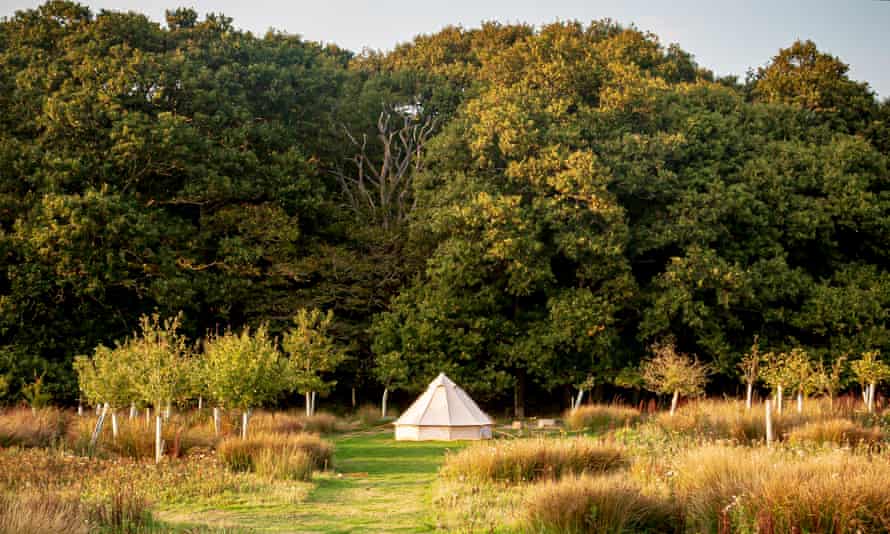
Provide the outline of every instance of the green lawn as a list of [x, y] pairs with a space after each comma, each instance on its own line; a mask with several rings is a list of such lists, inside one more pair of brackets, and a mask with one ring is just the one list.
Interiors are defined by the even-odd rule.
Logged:
[[213, 508], [196, 506], [158, 510], [157, 517], [169, 525], [179, 527], [210, 527], [230, 532], [308, 532], [331, 533], [366, 532], [427, 532], [435, 529], [431, 501], [431, 487], [446, 450], [460, 448], [462, 444], [439, 442], [397, 442], [392, 439], [392, 431], [349, 434], [336, 438], [335, 472], [316, 475], [312, 484], [282, 485], [280, 494], [233, 496], [231, 502]]

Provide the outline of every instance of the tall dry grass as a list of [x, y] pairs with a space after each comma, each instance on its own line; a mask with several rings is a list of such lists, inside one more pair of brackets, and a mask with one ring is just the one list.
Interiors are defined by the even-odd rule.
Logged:
[[364, 426], [372, 426], [380, 422], [382, 418], [381, 414], [381, 410], [378, 406], [370, 404], [364, 404], [357, 409], [355, 415], [359, 422]]
[[538, 485], [530, 494], [525, 503], [525, 525], [528, 532], [571, 534], [598, 533], [607, 534], [654, 533], [673, 533], [682, 531], [682, 517], [671, 499], [664, 496], [645, 494], [641, 487], [624, 475], [590, 476], [571, 477]]
[[251, 431], [271, 433], [306, 433], [331, 434], [345, 430], [348, 426], [344, 421], [332, 414], [324, 412], [319, 412], [312, 416], [290, 412], [269, 412], [261, 411], [252, 416], [249, 425]]
[[278, 449], [265, 448], [260, 450], [253, 461], [255, 472], [259, 475], [272, 479], [281, 480], [288, 480], [307, 481], [311, 480], [314, 468], [314, 462], [309, 453], [299, 447], [285, 447]]
[[56, 534], [61, 533], [88, 534], [92, 529], [90, 518], [81, 502], [73, 497], [66, 497], [53, 493], [28, 492], [8, 495], [0, 495], [0, 534]]
[[456, 453], [447, 456], [439, 472], [445, 478], [474, 481], [483, 483], [493, 481], [509, 483], [520, 483], [545, 479], [558, 479], [567, 475], [579, 475], [583, 473], [600, 473], [626, 466], [628, 462], [622, 450], [590, 439], [578, 438], [523, 439], [508, 441], [497, 441], [474, 444]]
[[591, 405], [583, 405], [574, 410], [565, 411], [563, 418], [569, 428], [575, 430], [588, 429], [594, 431], [605, 431], [627, 426], [631, 426], [640, 422], [641, 414], [639, 410], [629, 407], [617, 405], [595, 404]]
[[687, 451], [675, 463], [674, 481], [675, 495], [684, 512], [687, 530], [694, 532], [759, 532], [763, 533], [812, 532], [835, 534], [890, 531], [890, 503], [886, 489], [890, 484], [890, 462], [885, 455], [862, 455], [843, 450], [835, 450], [829, 453], [800, 455], [792, 451], [775, 451], [764, 448], [709, 446]]
[[[220, 461], [234, 472], [258, 472], [290, 479], [307, 480], [312, 470], [328, 469], [332, 464], [334, 448], [332, 443], [314, 434], [290, 434], [256, 433], [245, 439], [231, 437], [222, 441], [217, 448]], [[288, 465], [292, 467], [292, 471], [287, 473], [276, 469], [276, 463], [282, 466]], [[302, 473], [308, 469], [309, 473]]]
[[[118, 422], [119, 430], [117, 438], [113, 437], [110, 420], [105, 421], [95, 452], [136, 459], [154, 459], [155, 435], [154, 419], [148, 422], [142, 417], [131, 419], [120, 417]], [[162, 429], [162, 438], [165, 443], [164, 454], [175, 459], [184, 456], [194, 449], [213, 449], [220, 439], [215, 435], [211, 424], [204, 418], [198, 418], [192, 413], [178, 413], [165, 420]], [[68, 446], [77, 453], [85, 454], [89, 453], [89, 442], [96, 423], [96, 417], [83, 417], [74, 419], [68, 429], [66, 437]]]
[[791, 430], [788, 435], [789, 443], [801, 443], [808, 442], [820, 444], [825, 443], [830, 443], [842, 445], [874, 444], [884, 440], [885, 436], [881, 429], [877, 427], [866, 427], [844, 418], [834, 418], [826, 420], [810, 422]]
[[71, 415], [57, 408], [46, 408], [35, 411], [25, 407], [13, 409], [0, 413], [0, 446], [7, 447], [15, 446], [26, 447], [48, 447], [59, 443], [65, 435], [71, 419]]
[[[731, 400], [704, 400], [688, 403], [680, 408], [673, 417], [666, 413], [659, 414], [653, 419], [654, 423], [664, 430], [710, 440], [717, 439], [733, 440], [748, 444], [765, 441], [765, 410], [762, 404], [756, 405], [750, 410], [746, 409], [744, 402]], [[787, 439], [795, 430], [805, 426], [824, 423], [842, 417], [851, 418], [857, 415], [846, 405], [837, 402], [833, 407], [826, 399], [810, 399], [805, 403], [803, 412], [797, 413], [794, 403], [787, 403], [781, 415], [775, 412], [772, 417], [775, 438], [779, 440]]]

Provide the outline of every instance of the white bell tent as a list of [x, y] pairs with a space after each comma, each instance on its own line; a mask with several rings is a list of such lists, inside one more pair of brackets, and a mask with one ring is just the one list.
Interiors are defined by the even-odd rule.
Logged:
[[440, 374], [436, 379], [431, 382], [427, 389], [399, 418], [395, 423], [395, 439], [416, 441], [429, 440], [475, 440], [491, 438], [494, 421], [478, 407], [471, 397], [444, 374]]

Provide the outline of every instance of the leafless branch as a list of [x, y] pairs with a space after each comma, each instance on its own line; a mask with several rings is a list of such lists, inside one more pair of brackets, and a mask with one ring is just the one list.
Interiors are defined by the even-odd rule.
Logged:
[[435, 130], [436, 120], [430, 116], [420, 120], [412, 115], [390, 108], [385, 108], [378, 117], [376, 125], [376, 137], [380, 145], [379, 160], [369, 154], [368, 137], [364, 134], [359, 138], [344, 127], [346, 137], [356, 149], [356, 154], [349, 159], [350, 171], [339, 170], [334, 173], [342, 188], [348, 203], [358, 217], [366, 217], [381, 224], [387, 230], [403, 224], [415, 205], [415, 201], [411, 192], [411, 183], [414, 176], [424, 169], [423, 155], [425, 146]]

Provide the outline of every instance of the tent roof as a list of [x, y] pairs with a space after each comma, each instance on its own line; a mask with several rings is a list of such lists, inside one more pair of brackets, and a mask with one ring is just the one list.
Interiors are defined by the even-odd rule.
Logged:
[[427, 389], [401, 416], [394, 424], [399, 425], [438, 426], [470, 426], [493, 425], [492, 419], [480, 409], [468, 394], [442, 373], [430, 383]]

